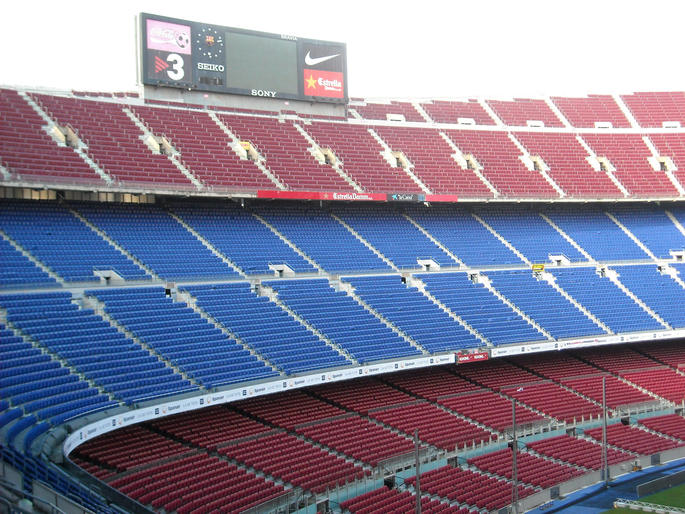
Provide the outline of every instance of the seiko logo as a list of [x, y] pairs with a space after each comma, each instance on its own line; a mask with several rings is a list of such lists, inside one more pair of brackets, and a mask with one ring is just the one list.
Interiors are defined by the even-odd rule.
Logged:
[[224, 396], [222, 395], [220, 396], [216, 396], [212, 397], [212, 401], [219, 401], [224, 400]]
[[275, 98], [277, 91], [273, 91], [257, 89], [252, 89], [251, 92], [251, 96], [268, 97]]
[[224, 65], [218, 64], [206, 63], [199, 62], [197, 65], [198, 70], [207, 71], [224, 72], [225, 68]]
[[123, 422], [127, 422], [132, 421], [136, 418], [133, 416], [126, 416], [124, 417], [123, 418]]
[[168, 407], [168, 411], [171, 411], [176, 410], [180, 408], [180, 405], [173, 405]]

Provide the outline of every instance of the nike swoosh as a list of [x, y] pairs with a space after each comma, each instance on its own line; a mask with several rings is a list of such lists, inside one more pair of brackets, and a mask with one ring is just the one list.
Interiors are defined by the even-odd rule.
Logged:
[[336, 54], [317, 58], [313, 58], [310, 56], [310, 52], [308, 51], [305, 57], [305, 64], [309, 66], [314, 66], [334, 58], [340, 55], [341, 54]]

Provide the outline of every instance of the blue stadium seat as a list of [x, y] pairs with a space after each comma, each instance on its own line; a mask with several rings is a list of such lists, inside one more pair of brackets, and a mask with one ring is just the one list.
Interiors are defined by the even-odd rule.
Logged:
[[494, 345], [510, 344], [545, 340], [545, 336], [537, 330], [516, 312], [485, 288], [482, 283], [473, 283], [466, 272], [441, 274], [427, 274], [417, 275], [426, 285], [428, 291], [452, 311], [463, 319]]
[[277, 291], [281, 300], [331, 340], [343, 348], [361, 363], [385, 359], [421, 355], [420, 351], [401, 338], [344, 292], [336, 292], [329, 284], [327, 280], [272, 281], [265, 283]]
[[457, 351], [478, 346], [482, 344], [477, 338], [414, 287], [410, 288], [403, 284], [399, 275], [393, 276], [351, 277], [342, 278], [353, 285], [358, 296], [387, 319], [430, 352]]

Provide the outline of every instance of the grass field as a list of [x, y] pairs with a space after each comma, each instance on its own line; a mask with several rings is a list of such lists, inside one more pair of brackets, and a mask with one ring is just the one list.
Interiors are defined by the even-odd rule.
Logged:
[[[685, 484], [678, 486], [639, 499], [639, 501], [661, 505], [685, 508]], [[614, 514], [619, 513], [631, 513], [640, 512], [640, 511], [623, 508], [614, 508], [605, 512]]]

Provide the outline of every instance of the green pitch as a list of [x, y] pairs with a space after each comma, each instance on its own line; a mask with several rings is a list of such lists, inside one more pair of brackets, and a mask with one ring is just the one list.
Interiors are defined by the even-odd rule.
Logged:
[[[641, 501], [648, 503], [685, 508], [685, 484], [678, 486], [638, 499]], [[631, 513], [642, 512], [626, 508], [616, 508], [605, 512], [613, 514], [620, 513]]]

